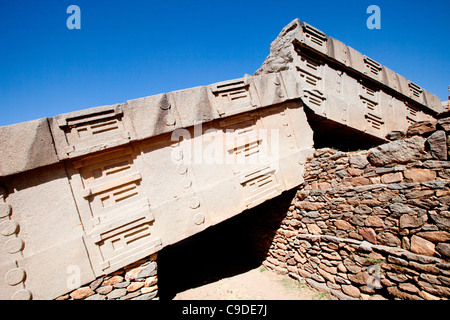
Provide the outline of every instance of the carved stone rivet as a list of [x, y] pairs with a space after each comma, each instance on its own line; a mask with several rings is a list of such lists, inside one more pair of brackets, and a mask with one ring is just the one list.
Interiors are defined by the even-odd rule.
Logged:
[[179, 148], [174, 148], [171, 155], [173, 160], [178, 161], [183, 159], [183, 152], [182, 148], [178, 147]]
[[166, 126], [171, 126], [175, 125], [176, 121], [176, 119], [172, 116], [174, 115], [169, 114], [164, 117], [164, 122]]
[[186, 189], [190, 187], [191, 187], [192, 183], [191, 179], [190, 179], [186, 177], [186, 178], [183, 179], [181, 183], [183, 188], [187, 188]]
[[198, 198], [196, 197], [192, 197], [189, 201], [189, 206], [191, 209], [195, 209], [199, 207], [200, 206], [200, 202]]
[[167, 110], [171, 108], [171, 104], [168, 102], [166, 101], [168, 100], [163, 100], [160, 105], [160, 108], [163, 110]]
[[188, 169], [186, 165], [182, 164], [179, 164], [177, 167], [177, 173], [181, 175], [185, 174], [186, 173]]
[[14, 234], [16, 232], [18, 225], [15, 221], [11, 220], [9, 220], [2, 222], [0, 225], [0, 234], [7, 236]]
[[283, 98], [284, 96], [283, 89], [282, 91], [280, 87], [277, 87], [276, 91], [276, 95], [277, 94], [279, 98]]
[[12, 299], [13, 300], [31, 300], [32, 296], [31, 292], [30, 291], [25, 289], [21, 289], [13, 294]]
[[18, 284], [22, 282], [25, 278], [25, 271], [21, 268], [17, 268], [10, 270], [6, 273], [5, 277], [5, 281], [8, 285], [13, 286]]
[[8, 217], [11, 213], [12, 208], [11, 207], [9, 204], [4, 203], [0, 203], [0, 218]]
[[203, 224], [205, 220], [205, 215], [202, 213], [198, 213], [196, 214], [195, 214], [193, 218], [193, 222], [197, 225]]
[[13, 254], [18, 252], [22, 250], [24, 244], [22, 240], [18, 238], [12, 238], [5, 243], [5, 249], [7, 253]]

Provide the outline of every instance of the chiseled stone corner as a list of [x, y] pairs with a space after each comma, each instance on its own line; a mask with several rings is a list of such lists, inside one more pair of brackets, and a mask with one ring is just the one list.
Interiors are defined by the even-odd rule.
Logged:
[[59, 161], [54, 147], [51, 133], [49, 127], [47, 118], [44, 118], [36, 120], [0, 127], [0, 153], [1, 157], [0, 166], [0, 177], [18, 173], [40, 167], [53, 164]]

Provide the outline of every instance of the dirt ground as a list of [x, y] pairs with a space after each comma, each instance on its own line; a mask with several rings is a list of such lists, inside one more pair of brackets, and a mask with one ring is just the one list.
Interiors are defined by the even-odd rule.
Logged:
[[177, 293], [173, 300], [326, 300], [335, 299], [332, 295], [320, 292], [287, 276], [279, 275], [272, 271], [267, 270], [261, 266], [239, 274]]

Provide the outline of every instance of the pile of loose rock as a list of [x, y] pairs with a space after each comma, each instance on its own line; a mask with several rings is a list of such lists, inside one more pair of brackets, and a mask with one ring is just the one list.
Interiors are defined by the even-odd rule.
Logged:
[[448, 136], [450, 129], [450, 117], [434, 122], [423, 122], [412, 125], [407, 133], [393, 132], [387, 137], [395, 140], [369, 150], [349, 153], [330, 149], [317, 149], [306, 165], [305, 182], [299, 189], [285, 217], [278, 226], [263, 264], [267, 267], [299, 279], [305, 279], [310, 285], [333, 294], [341, 299], [393, 299], [446, 299], [450, 297], [450, 162], [448, 158]]
[[153, 300], [158, 299], [157, 272], [156, 253], [149, 258], [139, 261], [129, 266], [119, 270], [107, 276], [103, 276], [98, 278], [89, 284], [73, 291], [56, 299], [57, 300], [79, 300], [83, 299], [88, 300]]

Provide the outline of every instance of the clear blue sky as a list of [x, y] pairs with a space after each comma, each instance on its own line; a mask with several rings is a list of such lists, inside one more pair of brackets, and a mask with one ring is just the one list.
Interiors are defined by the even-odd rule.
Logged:
[[[383, 64], [435, 94], [442, 100], [446, 100], [450, 83], [450, 4], [449, 0], [409, 1], [354, 0], [348, 1], [243, 1], [186, 1], [40, 0], [0, 0], [0, 126], [97, 106], [124, 102], [131, 99], [242, 77], [245, 73], [252, 74], [260, 67], [269, 52], [269, 46], [284, 26], [297, 17]], [[81, 30], [70, 30], [66, 27], [67, 7], [73, 3], [81, 8]], [[367, 7], [373, 3], [381, 8], [381, 30], [370, 30], [366, 27]]]

